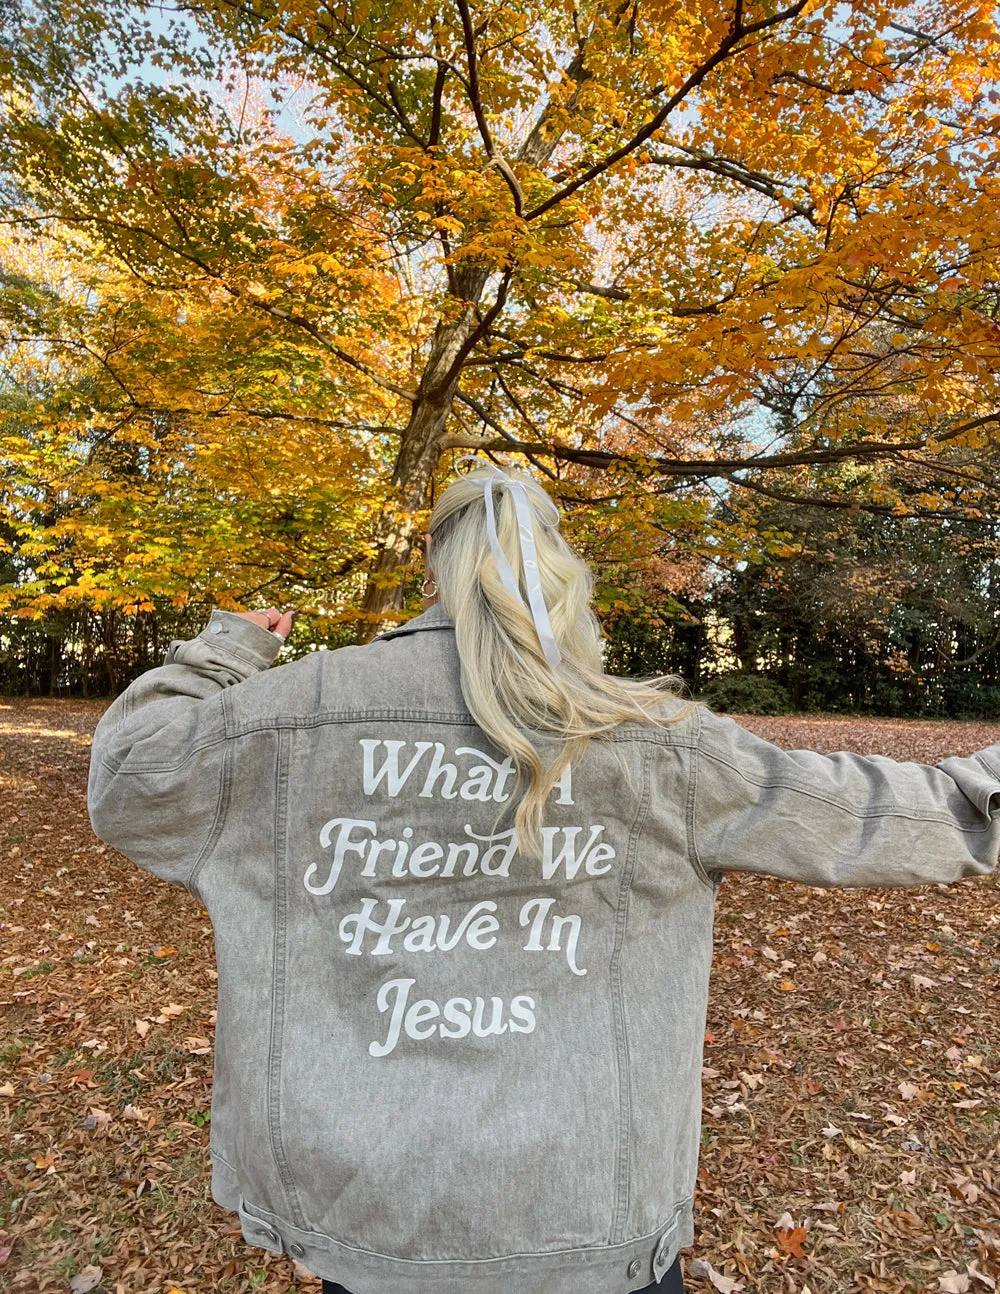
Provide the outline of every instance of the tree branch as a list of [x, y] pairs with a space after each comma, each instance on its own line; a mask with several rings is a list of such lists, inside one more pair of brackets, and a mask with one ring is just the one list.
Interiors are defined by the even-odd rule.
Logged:
[[649, 475], [711, 477], [726, 477], [733, 472], [835, 463], [848, 460], [873, 461], [904, 458], [906, 451], [922, 447], [926, 442], [921, 440], [899, 444], [891, 442], [867, 442], [789, 451], [767, 455], [750, 455], [740, 458], [709, 458], [695, 459], [667, 458], [662, 455], [603, 450], [515, 440], [504, 431], [505, 440], [497, 441], [488, 437], [446, 436], [440, 441], [442, 448], [474, 448], [538, 454], [599, 469], [613, 468], [617, 465], [643, 469]]
[[755, 23], [743, 27], [741, 4], [739, 0], [735, 18], [729, 32], [714, 52], [695, 69], [655, 115], [630, 140], [601, 161], [596, 163], [526, 214], [525, 219], [529, 221], [535, 219], [563, 201], [577, 190], [633, 152], [659, 130], [672, 112], [705, 78], [716, 67], [726, 60], [744, 37], [780, 24], [798, 15], [806, 6], [809, 0], [796, 0], [791, 6]]
[[816, 220], [814, 207], [791, 201], [779, 191], [788, 186], [788, 182], [776, 180], [762, 173], [753, 171], [739, 162], [702, 153], [698, 150], [681, 145], [675, 145], [686, 156], [670, 155], [650, 155], [651, 163], [674, 169], [687, 169], [703, 171], [732, 180], [744, 187], [768, 197], [775, 201], [789, 203], [791, 210], [806, 220], [815, 228], [821, 228], [820, 222]]
[[519, 184], [510, 166], [497, 151], [494, 144], [481, 98], [478, 74], [478, 63], [473, 26], [467, 0], [456, 0], [462, 22], [469, 76], [468, 84], [470, 101], [481, 137], [488, 156], [487, 168], [494, 167], [499, 170], [512, 194], [516, 214], [520, 217], [523, 213], [523, 195]]

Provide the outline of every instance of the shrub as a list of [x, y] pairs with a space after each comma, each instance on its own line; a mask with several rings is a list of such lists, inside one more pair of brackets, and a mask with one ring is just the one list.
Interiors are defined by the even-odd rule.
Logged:
[[716, 711], [766, 715], [780, 715], [788, 713], [793, 709], [788, 691], [781, 685], [763, 675], [733, 672], [711, 680], [704, 686], [700, 699]]

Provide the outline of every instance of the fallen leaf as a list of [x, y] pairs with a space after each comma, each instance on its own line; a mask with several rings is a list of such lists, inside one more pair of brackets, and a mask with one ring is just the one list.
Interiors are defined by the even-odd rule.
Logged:
[[806, 1228], [802, 1227], [796, 1227], [791, 1229], [783, 1229], [778, 1232], [778, 1242], [782, 1249], [794, 1257], [804, 1257], [803, 1246], [807, 1236]]
[[84, 1129], [91, 1130], [104, 1131], [110, 1123], [111, 1115], [107, 1112], [95, 1107], [90, 1107], [88, 1116], [81, 1121], [81, 1125]]
[[700, 1259], [694, 1259], [690, 1265], [691, 1276], [707, 1278], [720, 1294], [737, 1294], [745, 1288], [743, 1283], [716, 1271], [710, 1263]]
[[957, 1175], [948, 1185], [950, 1192], [958, 1198], [962, 1198], [972, 1204], [976, 1203], [981, 1192], [978, 1186], [969, 1177], [962, 1175]]
[[94, 1289], [102, 1280], [102, 1270], [99, 1266], [89, 1265], [82, 1269], [79, 1273], [71, 1278], [69, 1287], [73, 1294], [83, 1294]]

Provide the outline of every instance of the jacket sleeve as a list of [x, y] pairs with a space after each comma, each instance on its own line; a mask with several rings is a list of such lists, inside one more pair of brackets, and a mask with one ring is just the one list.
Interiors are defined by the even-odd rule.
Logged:
[[696, 864], [708, 875], [730, 871], [756, 872], [824, 888], [891, 887], [950, 882], [995, 871], [1000, 850], [1000, 743], [965, 757], [949, 757], [935, 765], [843, 752], [824, 754], [809, 750], [786, 750], [754, 735], [733, 720], [699, 706], [700, 725], [694, 754], [691, 842]]
[[187, 888], [197, 866], [209, 852], [222, 821], [226, 794], [226, 719], [223, 701], [224, 691], [269, 666], [282, 647], [282, 640], [266, 629], [231, 612], [214, 610], [205, 629], [194, 639], [172, 641], [161, 666], [145, 672], [114, 700], [99, 720], [93, 738], [88, 783], [88, 812], [94, 833], [142, 867], [168, 881]]

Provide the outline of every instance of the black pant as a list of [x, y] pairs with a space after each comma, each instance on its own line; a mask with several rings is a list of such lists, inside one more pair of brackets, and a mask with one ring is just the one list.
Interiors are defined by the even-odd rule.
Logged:
[[[660, 1281], [646, 1287], [641, 1291], [637, 1291], [636, 1294], [646, 1294], [650, 1291], [656, 1291], [660, 1294], [684, 1294], [680, 1260], [679, 1256]], [[322, 1294], [351, 1294], [341, 1285], [332, 1281], [323, 1280]], [[516, 1290], [511, 1293], [516, 1294]]]

